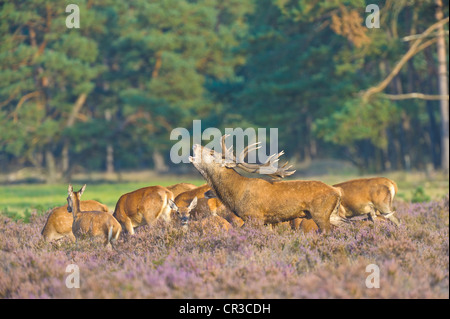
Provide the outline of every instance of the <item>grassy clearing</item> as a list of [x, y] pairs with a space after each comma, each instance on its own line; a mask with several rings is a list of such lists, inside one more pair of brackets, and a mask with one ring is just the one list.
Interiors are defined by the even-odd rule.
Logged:
[[[15, 219], [23, 218], [27, 222], [31, 213], [35, 212], [39, 215], [56, 206], [66, 205], [67, 189], [68, 184], [57, 184], [53, 185], [41, 184], [20, 184], [18, 185], [0, 185], [0, 212]], [[166, 186], [177, 183], [170, 179], [165, 180], [156, 180], [151, 183], [145, 182], [126, 182], [114, 183], [110, 182], [92, 183], [87, 183], [86, 193], [82, 196], [84, 200], [93, 199], [101, 202], [107, 205], [113, 211], [117, 201], [122, 194], [144, 187], [152, 185], [161, 185]], [[182, 180], [200, 186], [203, 182], [203, 180]], [[82, 183], [73, 183], [75, 189], [81, 188]]]

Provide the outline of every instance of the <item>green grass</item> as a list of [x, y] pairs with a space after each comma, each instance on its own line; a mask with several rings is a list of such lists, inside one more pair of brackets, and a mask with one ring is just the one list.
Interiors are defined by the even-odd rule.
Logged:
[[[23, 219], [27, 222], [29, 215], [33, 212], [39, 214], [43, 214], [53, 207], [65, 205], [67, 196], [67, 184], [57, 184], [53, 185], [41, 184], [21, 184], [17, 185], [0, 185], [0, 212], [9, 216], [15, 219]], [[152, 183], [140, 182], [106, 183], [87, 183], [87, 187], [82, 199], [85, 200], [91, 199], [99, 201], [107, 205], [112, 212], [120, 196], [128, 192], [144, 187], [154, 185], [159, 185], [166, 186], [174, 184], [173, 180], [160, 180]], [[201, 180], [191, 180], [182, 182], [192, 183], [199, 186], [205, 182]], [[72, 184], [76, 190], [82, 187], [82, 184]]]

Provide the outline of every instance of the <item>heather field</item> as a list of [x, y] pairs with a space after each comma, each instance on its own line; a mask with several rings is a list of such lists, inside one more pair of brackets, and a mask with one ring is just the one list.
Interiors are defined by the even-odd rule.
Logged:
[[[396, 202], [396, 209], [403, 224], [397, 229], [393, 225], [356, 222], [325, 235], [316, 233], [304, 234], [281, 226], [271, 229], [251, 222], [246, 227], [226, 232], [213, 227], [199, 228], [194, 225], [187, 233], [170, 225], [158, 224], [152, 227], [146, 226], [139, 228], [134, 238], [121, 237], [114, 250], [104, 250], [99, 242], [81, 241], [78, 246], [68, 241], [63, 241], [60, 246], [43, 242], [40, 233], [48, 214], [38, 215], [32, 214], [27, 223], [0, 214], [0, 298], [449, 298], [449, 195], [443, 199], [420, 203]], [[376, 264], [380, 270], [380, 288], [366, 288], [366, 266]], [[66, 283], [69, 273], [65, 268], [72, 263], [79, 267], [80, 288], [67, 288]]]

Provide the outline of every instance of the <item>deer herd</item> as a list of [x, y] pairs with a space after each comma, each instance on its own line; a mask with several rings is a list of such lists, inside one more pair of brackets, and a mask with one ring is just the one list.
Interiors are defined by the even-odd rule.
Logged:
[[[75, 192], [70, 184], [68, 190], [67, 205], [54, 208], [49, 215], [41, 233], [46, 241], [58, 240], [65, 237], [77, 242], [79, 238], [99, 237], [104, 239], [104, 245], [111, 246], [118, 239], [122, 231], [134, 236], [136, 226], [153, 225], [159, 220], [169, 223], [174, 223], [185, 229], [191, 224], [198, 223], [202, 228], [208, 225], [227, 230], [233, 227], [242, 227], [248, 220], [253, 219], [269, 225], [287, 223], [293, 228], [307, 232], [311, 231], [328, 232], [333, 228], [338, 228], [355, 219], [366, 218], [372, 222], [389, 221], [398, 226], [400, 222], [393, 213], [393, 200], [397, 192], [397, 184], [391, 180], [381, 177], [356, 179], [331, 186], [319, 181], [292, 180], [286, 181], [282, 179], [295, 173], [287, 163], [281, 166], [275, 166], [283, 152], [270, 156], [264, 164], [245, 164], [244, 160], [249, 153], [259, 148], [258, 143], [247, 146], [236, 159], [231, 148], [226, 147], [226, 134], [221, 139], [221, 153], [197, 144], [193, 146], [193, 155], [188, 159], [205, 179], [207, 183], [199, 187], [188, 183], [179, 183], [168, 187], [158, 186], [145, 187], [125, 194], [120, 197], [112, 214], [104, 204], [91, 200], [82, 201], [81, 197], [87, 185]], [[273, 179], [246, 177], [237, 172], [236, 167], [250, 173], [265, 174]]]

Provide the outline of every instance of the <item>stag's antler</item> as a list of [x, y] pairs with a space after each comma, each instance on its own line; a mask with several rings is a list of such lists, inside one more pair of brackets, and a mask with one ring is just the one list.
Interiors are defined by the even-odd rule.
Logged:
[[255, 143], [247, 146], [240, 154], [237, 161], [233, 153], [232, 146], [227, 149], [225, 144], [225, 140], [229, 135], [227, 134], [222, 136], [221, 142], [222, 148], [222, 158], [230, 162], [231, 166], [227, 165], [229, 167], [238, 167], [248, 172], [252, 173], [256, 173], [265, 174], [275, 179], [280, 179], [291, 175], [295, 173], [295, 170], [289, 171], [292, 165], [286, 167], [288, 163], [287, 161], [283, 166], [279, 167], [275, 164], [284, 153], [284, 151], [282, 151], [277, 154], [273, 154], [267, 159], [265, 163], [261, 164], [251, 164], [244, 161], [245, 157], [251, 152], [256, 150], [260, 148], [260, 142]]

